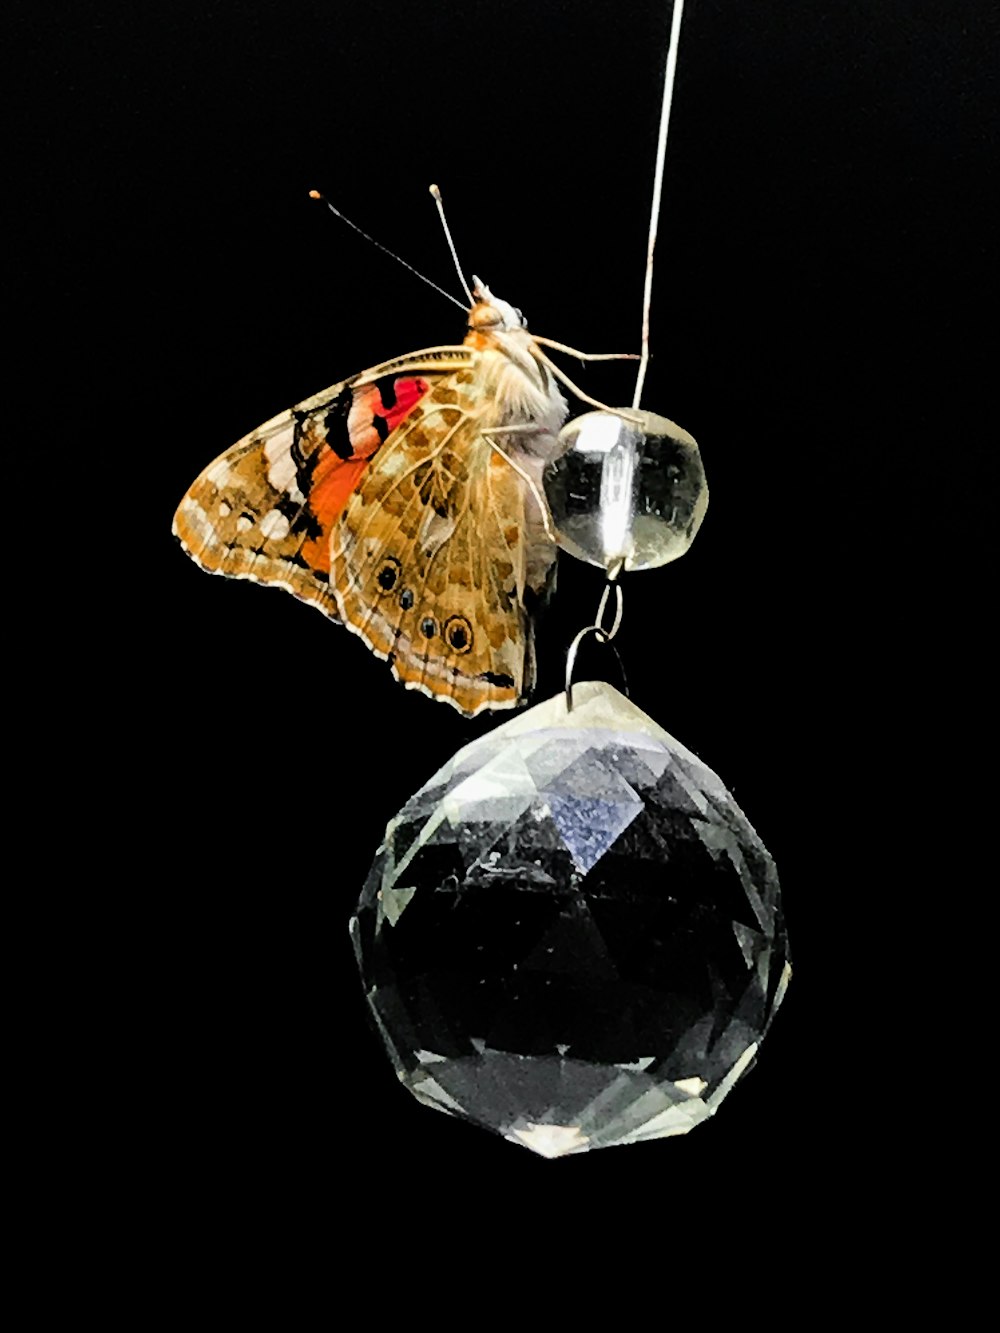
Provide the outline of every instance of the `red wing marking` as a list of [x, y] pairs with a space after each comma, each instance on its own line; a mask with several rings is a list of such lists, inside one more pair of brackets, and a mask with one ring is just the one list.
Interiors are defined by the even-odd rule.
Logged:
[[302, 547], [302, 554], [312, 568], [325, 573], [329, 572], [329, 538], [333, 525], [345, 507], [352, 493], [357, 487], [370, 460], [366, 457], [343, 460], [331, 451], [321, 459], [313, 475], [313, 483], [309, 497], [310, 515], [322, 530], [321, 535], [309, 537]]
[[[357, 488], [370, 461], [386, 438], [403, 422], [429, 390], [430, 384], [422, 378], [387, 378], [355, 390], [348, 420], [348, 436], [353, 455], [345, 460], [331, 449], [321, 458], [312, 475], [309, 493], [309, 509], [312, 517], [322, 530], [319, 535], [310, 537], [303, 545], [302, 555], [315, 570], [329, 573], [329, 536], [333, 526]], [[386, 406], [386, 397], [392, 405]]]
[[355, 457], [370, 458], [394, 429], [405, 419], [430, 388], [429, 382], [421, 378], [401, 377], [387, 377], [354, 391], [354, 399], [348, 419], [348, 429], [350, 444]]

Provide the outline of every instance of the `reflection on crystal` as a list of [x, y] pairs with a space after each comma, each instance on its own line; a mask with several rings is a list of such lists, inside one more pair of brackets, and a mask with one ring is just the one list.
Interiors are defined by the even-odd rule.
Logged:
[[458, 752], [390, 823], [351, 927], [371, 1010], [401, 1079], [421, 1102], [489, 1128], [546, 1157], [684, 1133], [711, 1114], [752, 1061], [790, 976], [777, 879], [770, 857], [721, 781], [699, 760], [607, 684], [575, 685], [572, 713], [561, 696], [533, 708]]
[[544, 468], [544, 486], [559, 544], [575, 556], [606, 569], [623, 560], [625, 570], [649, 569], [675, 560], [688, 550], [707, 510], [708, 492], [698, 446], [691, 435], [673, 422], [643, 411], [641, 428], [608, 411], [584, 413], [567, 424], [559, 434], [564, 450]]
[[527, 1124], [524, 1128], [514, 1130], [511, 1137], [522, 1142], [540, 1155], [551, 1158], [586, 1149], [589, 1145], [587, 1138], [581, 1132], [579, 1126], [567, 1127], [552, 1125]]

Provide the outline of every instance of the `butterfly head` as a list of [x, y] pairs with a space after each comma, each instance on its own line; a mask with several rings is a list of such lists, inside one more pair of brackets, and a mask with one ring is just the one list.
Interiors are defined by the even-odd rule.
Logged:
[[527, 328], [527, 323], [521, 311], [493, 295], [485, 284], [473, 275], [473, 294], [475, 301], [469, 315], [469, 328], [486, 332], [506, 332]]

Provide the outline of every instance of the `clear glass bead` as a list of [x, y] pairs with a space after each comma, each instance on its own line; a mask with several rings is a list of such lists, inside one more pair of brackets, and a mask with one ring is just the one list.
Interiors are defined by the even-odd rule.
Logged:
[[641, 428], [610, 412], [596, 411], [576, 417], [559, 434], [565, 450], [545, 467], [544, 487], [560, 547], [576, 557], [606, 569], [622, 561], [625, 570], [650, 569], [674, 560], [687, 552], [708, 507], [708, 489], [697, 443], [689, 433], [665, 418], [640, 410]]

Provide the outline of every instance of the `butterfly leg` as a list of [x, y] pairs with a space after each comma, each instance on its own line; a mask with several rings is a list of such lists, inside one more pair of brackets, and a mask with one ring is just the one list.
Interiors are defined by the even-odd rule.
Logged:
[[528, 472], [517, 463], [492, 437], [496, 435], [503, 435], [515, 433], [538, 433], [539, 427], [530, 424], [482, 429], [480, 433], [495, 452], [523, 479], [533, 496], [538, 507], [546, 535], [554, 544], [557, 539], [551, 523], [547, 501], [535, 481]]
[[602, 402], [591, 397], [582, 390], [537, 346], [532, 349], [532, 354], [549, 369], [552, 374], [580, 400], [602, 411], [608, 412], [634, 424], [641, 425], [643, 420], [637, 413], [618, 408], [614, 408]]
[[637, 360], [641, 359], [639, 354], [620, 353], [610, 354], [588, 354], [554, 340], [539, 336], [533, 334], [533, 341], [538, 344], [561, 351], [573, 356], [580, 361], [603, 361], [617, 359], [626, 359]]

